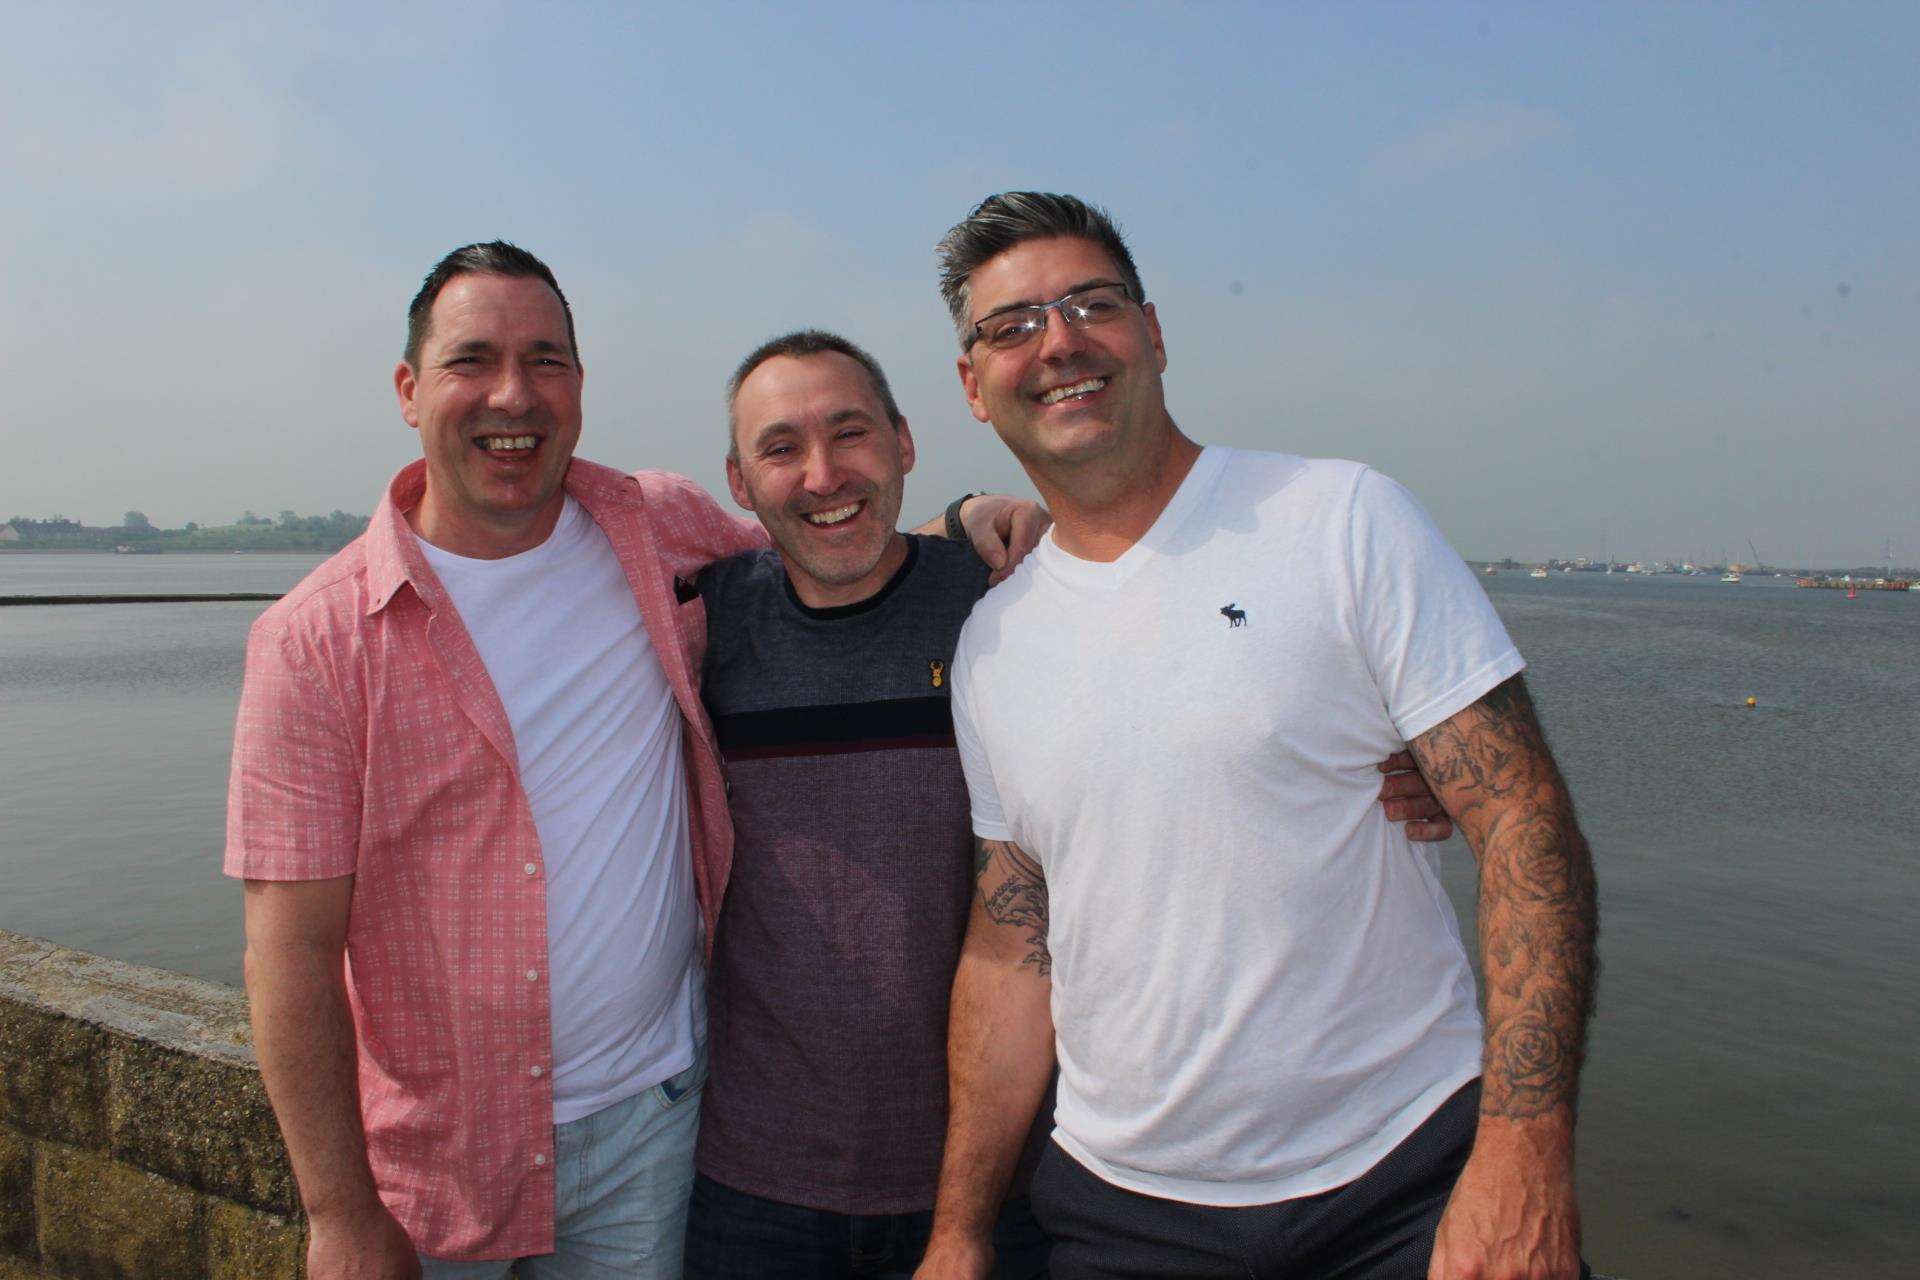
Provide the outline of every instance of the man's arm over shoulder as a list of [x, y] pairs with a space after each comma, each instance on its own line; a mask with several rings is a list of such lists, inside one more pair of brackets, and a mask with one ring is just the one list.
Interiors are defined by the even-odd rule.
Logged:
[[707, 565], [745, 551], [770, 547], [771, 541], [757, 520], [729, 513], [705, 488], [685, 476], [658, 470], [633, 472], [633, 479], [639, 483], [661, 550], [673, 575], [689, 582]]
[[1441, 1221], [1430, 1275], [1436, 1279], [1499, 1274], [1573, 1278], [1578, 1274], [1579, 1222], [1573, 1187], [1573, 1142], [1577, 1089], [1597, 977], [1595, 880], [1589, 848], [1577, 825], [1572, 799], [1548, 748], [1523, 678], [1516, 675], [1413, 740], [1410, 749], [1479, 861], [1478, 938], [1486, 980], [1486, 1034], [1480, 1118], [1475, 1146]]

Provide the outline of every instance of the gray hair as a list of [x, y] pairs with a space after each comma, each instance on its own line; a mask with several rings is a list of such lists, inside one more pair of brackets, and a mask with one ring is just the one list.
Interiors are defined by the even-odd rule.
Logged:
[[1090, 241], [1105, 251], [1117, 265], [1136, 302], [1144, 304], [1147, 298], [1135, 264], [1114, 220], [1106, 210], [1070, 195], [1039, 192], [1005, 192], [987, 197], [963, 220], [948, 231], [936, 248], [941, 274], [940, 287], [964, 352], [970, 345], [972, 335], [970, 279], [973, 272], [995, 257], [1027, 241], [1064, 236]]
[[903, 420], [887, 379], [877, 360], [863, 348], [842, 336], [819, 329], [802, 329], [773, 338], [759, 345], [741, 361], [727, 381], [726, 396], [729, 447], [728, 458], [737, 458], [735, 407], [740, 389], [749, 376], [764, 363], [778, 357], [798, 358], [830, 353], [843, 355], [860, 365], [867, 375], [888, 422], [897, 430]]

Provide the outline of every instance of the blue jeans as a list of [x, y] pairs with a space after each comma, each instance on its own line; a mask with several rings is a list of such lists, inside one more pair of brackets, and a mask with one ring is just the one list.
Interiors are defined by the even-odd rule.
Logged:
[[467, 1262], [421, 1257], [424, 1280], [499, 1280], [510, 1275], [532, 1280], [680, 1280], [700, 1094], [707, 1076], [704, 1048], [691, 1068], [633, 1097], [555, 1128], [556, 1252], [517, 1260]]
[[[792, 1205], [746, 1194], [699, 1175], [695, 1180], [687, 1230], [686, 1280], [906, 1280], [919, 1265], [931, 1232], [932, 1210], [893, 1214], [849, 1215]], [[996, 1280], [1046, 1280], [1050, 1243], [1033, 1217], [1024, 1196], [1009, 1201], [995, 1226]]]

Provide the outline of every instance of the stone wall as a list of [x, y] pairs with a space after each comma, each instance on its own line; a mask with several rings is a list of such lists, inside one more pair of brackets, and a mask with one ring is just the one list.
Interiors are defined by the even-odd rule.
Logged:
[[300, 1276], [304, 1247], [295, 1184], [252, 1054], [245, 996], [238, 990], [164, 971], [122, 964], [0, 930], [0, 1280], [193, 1280], [260, 1280]]

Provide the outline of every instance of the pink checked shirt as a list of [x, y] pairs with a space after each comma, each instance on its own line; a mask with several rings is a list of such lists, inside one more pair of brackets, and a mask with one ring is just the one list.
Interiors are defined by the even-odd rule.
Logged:
[[[555, 1229], [550, 1005], [544, 864], [506, 713], [466, 629], [402, 516], [424, 493], [424, 462], [400, 471], [364, 534], [257, 619], [250, 634], [230, 782], [225, 872], [244, 879], [295, 880], [355, 876], [347, 948], [348, 991], [358, 1035], [361, 1103], [372, 1169], [383, 1198], [423, 1253], [460, 1260], [550, 1253]], [[720, 759], [696, 689], [705, 643], [704, 605], [674, 588], [712, 561], [766, 542], [759, 525], [728, 516], [692, 481], [656, 471], [628, 476], [576, 458], [564, 484], [610, 539], [682, 713], [694, 876], [709, 947], [732, 861], [732, 835]]]

